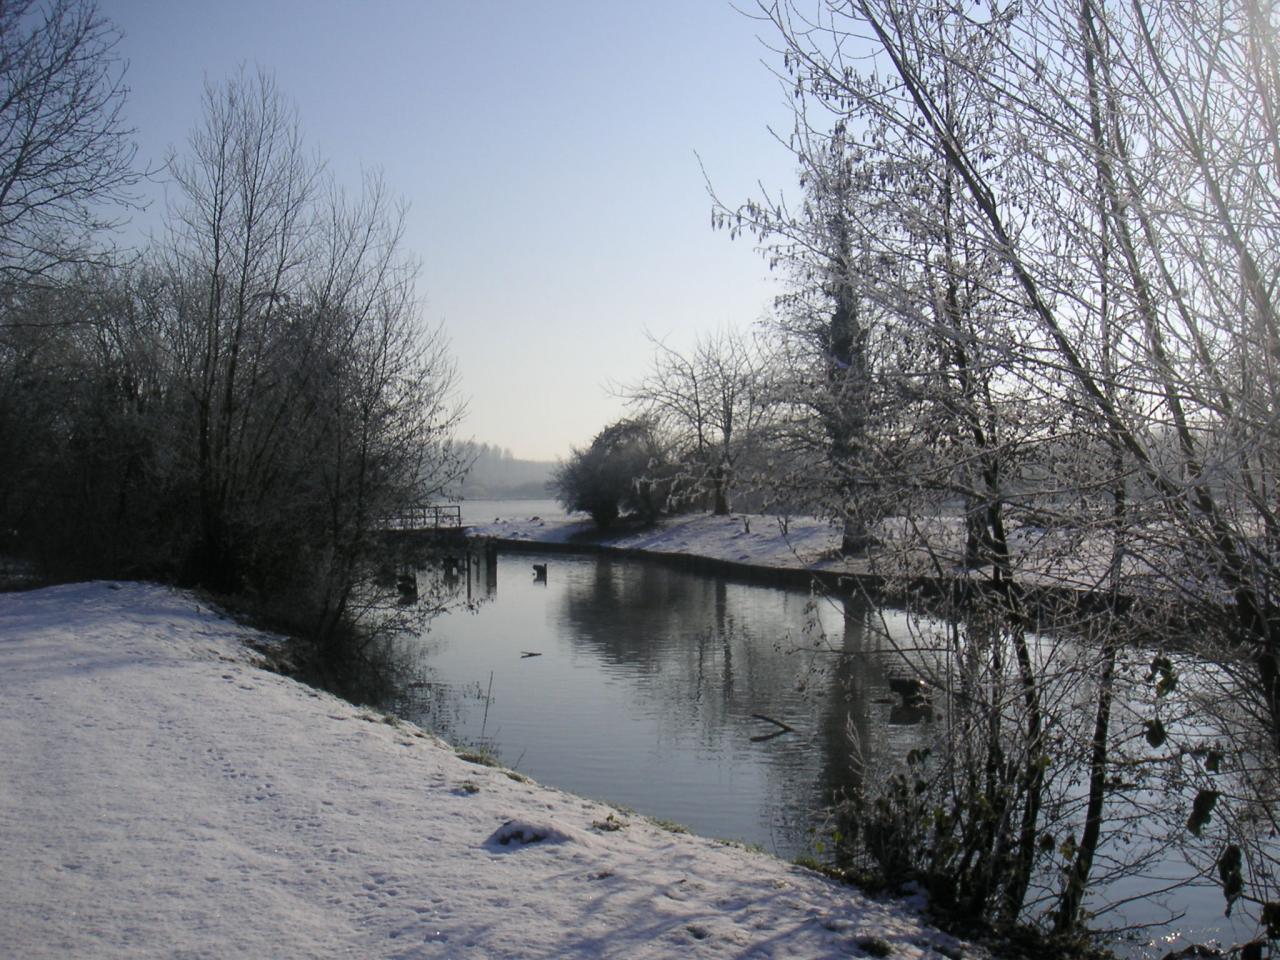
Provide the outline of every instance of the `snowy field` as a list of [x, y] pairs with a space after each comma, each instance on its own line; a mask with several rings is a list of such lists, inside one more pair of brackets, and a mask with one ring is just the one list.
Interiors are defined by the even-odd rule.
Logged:
[[92, 583], [0, 596], [0, 955], [18, 957], [361, 957], [412, 958], [619, 957], [837, 957], [889, 952], [893, 958], [957, 955], [958, 943], [924, 925], [903, 905], [878, 902], [765, 855], [669, 831], [631, 815], [459, 759], [447, 746], [412, 726], [390, 721], [260, 668], [246, 642], [254, 633], [216, 615], [189, 594], [149, 585]]

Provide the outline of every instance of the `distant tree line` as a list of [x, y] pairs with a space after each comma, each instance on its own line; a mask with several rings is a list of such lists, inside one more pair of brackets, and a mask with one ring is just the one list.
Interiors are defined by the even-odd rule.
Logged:
[[403, 211], [375, 175], [351, 192], [334, 182], [304, 143], [295, 112], [265, 72], [247, 72], [206, 90], [202, 120], [166, 164], [174, 194], [163, 229], [135, 256], [114, 255], [101, 244], [102, 210], [121, 210], [136, 183], [115, 31], [88, 0], [6, 5], [0, 18], [0, 363], [0, 549], [33, 559], [51, 577], [153, 577], [200, 586], [233, 598], [323, 648], [339, 643], [370, 599], [360, 588], [382, 518], [455, 482], [461, 466], [450, 437], [460, 412], [454, 398], [454, 372], [441, 331], [423, 325], [414, 287], [418, 266], [403, 246]]
[[548, 487], [554, 465], [551, 461], [527, 460], [516, 458], [510, 449], [484, 443], [465, 442], [458, 445], [459, 454], [469, 466], [460, 486], [460, 494], [464, 499], [545, 498], [549, 495]]

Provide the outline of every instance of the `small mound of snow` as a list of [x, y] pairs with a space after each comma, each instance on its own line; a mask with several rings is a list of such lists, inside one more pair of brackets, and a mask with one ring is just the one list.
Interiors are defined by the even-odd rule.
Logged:
[[511, 849], [513, 844], [517, 847], [538, 843], [585, 843], [585, 838], [565, 829], [546, 822], [517, 819], [505, 821], [488, 839], [485, 844], [491, 848], [504, 848]]

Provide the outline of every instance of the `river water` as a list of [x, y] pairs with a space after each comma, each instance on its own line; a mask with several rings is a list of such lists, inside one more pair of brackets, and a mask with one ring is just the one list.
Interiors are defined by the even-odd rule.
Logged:
[[[906, 620], [899, 612], [869, 608], [863, 602], [691, 572], [663, 563], [588, 555], [517, 553], [469, 560], [459, 567], [419, 571], [455, 597], [454, 609], [433, 619], [416, 643], [422, 672], [396, 709], [457, 745], [488, 750], [504, 764], [547, 784], [686, 826], [698, 834], [753, 844], [785, 858], [829, 853], [828, 807], [858, 785], [858, 776], [884, 777], [914, 749], [929, 745], [931, 710], [906, 704], [892, 682], [911, 671], [898, 648], [912, 646]], [[1173, 911], [1189, 911], [1176, 930], [1154, 930], [1121, 948], [1134, 956], [1158, 954], [1174, 945], [1218, 936], [1229, 941], [1247, 936], [1250, 928], [1223, 928], [1221, 892], [1208, 887], [1179, 893], [1172, 904], [1130, 904], [1124, 916], [1129, 923], [1151, 922]]]
[[[818, 812], [854, 783], [849, 757], [850, 729], [878, 753], [901, 757], [923, 740], [918, 711], [907, 711], [889, 688], [874, 632], [866, 631], [867, 618], [801, 592], [694, 575], [671, 567], [591, 556], [515, 554], [498, 558], [495, 588], [474, 608], [435, 619], [425, 639], [429, 669], [457, 695], [431, 698], [423, 721], [456, 743], [486, 747], [506, 764], [543, 782], [682, 824], [698, 834], [753, 843], [787, 858], [812, 851]], [[533, 564], [546, 564], [546, 580], [535, 579]]]

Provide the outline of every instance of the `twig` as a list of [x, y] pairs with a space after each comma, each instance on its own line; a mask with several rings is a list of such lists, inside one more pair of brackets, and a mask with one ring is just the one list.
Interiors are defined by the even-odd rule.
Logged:
[[[756, 713], [751, 715], [752, 718], [771, 723], [781, 728], [780, 732], [794, 732], [794, 728], [785, 723], [766, 715]], [[773, 736], [780, 735], [775, 733]]]
[[493, 678], [493, 671], [491, 671], [485, 701], [485, 709], [482, 722], [481, 739], [483, 740], [487, 723], [487, 716], [489, 711]]

